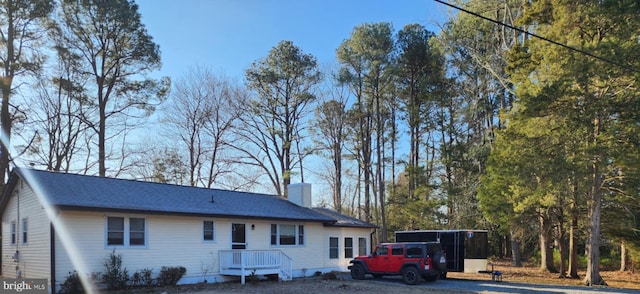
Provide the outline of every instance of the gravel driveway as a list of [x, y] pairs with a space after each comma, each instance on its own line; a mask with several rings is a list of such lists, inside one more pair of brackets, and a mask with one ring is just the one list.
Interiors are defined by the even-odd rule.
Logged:
[[592, 293], [607, 294], [614, 294], [638, 293], [638, 290], [621, 289], [602, 287], [589, 287], [531, 284], [505, 281], [501, 282], [494, 282], [490, 280], [481, 280], [449, 279], [432, 282], [426, 282], [413, 286], [405, 285], [399, 277], [387, 277], [376, 279], [369, 277], [364, 280], [352, 280], [349, 274], [339, 274], [337, 280], [324, 280], [318, 277], [305, 278], [281, 283], [269, 281], [262, 281], [252, 284], [229, 283], [215, 284], [205, 288], [193, 289], [180, 288], [175, 290], [167, 289], [159, 293], [169, 294], [174, 293], [197, 293], [201, 294], [238, 293], [268, 293], [278, 294], [297, 293], [312, 294], [317, 293], [340, 294], [367, 293], [389, 293], [398, 294], [421, 293], [443, 293], [447, 294], [480, 293], [514, 293], [537, 294], [547, 293], [588, 294]]
[[452, 279], [440, 280], [434, 283], [424, 282], [416, 286], [405, 286], [400, 278], [388, 277], [380, 279], [370, 279], [364, 280], [370, 283], [390, 284], [394, 285], [408, 287], [416, 287], [431, 290], [437, 293], [447, 292], [454, 293], [524, 293], [528, 294], [553, 293], [582, 294], [596, 293], [603, 294], [611, 294], [638, 293], [638, 290], [622, 289], [603, 287], [593, 287], [550, 285], [533, 284], [503, 281], [504, 282], [498, 282], [478, 280], [466, 280]]

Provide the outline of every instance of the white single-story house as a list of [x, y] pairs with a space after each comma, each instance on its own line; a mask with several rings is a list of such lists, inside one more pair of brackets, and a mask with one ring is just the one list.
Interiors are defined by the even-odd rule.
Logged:
[[84, 276], [104, 272], [104, 260], [114, 252], [122, 256], [122, 264], [130, 273], [151, 268], [156, 276], [162, 267], [179, 266], [188, 269], [179, 284], [224, 281], [253, 274], [278, 274], [283, 280], [312, 275], [317, 272], [346, 271], [349, 260], [357, 255], [370, 253], [372, 236], [376, 226], [328, 209], [311, 207], [311, 184], [294, 184], [289, 187], [289, 200], [272, 195], [193, 187], [38, 170], [26, 168], [14, 168], [0, 202], [2, 225], [2, 276], [12, 278], [47, 278], [53, 294], [73, 270]]

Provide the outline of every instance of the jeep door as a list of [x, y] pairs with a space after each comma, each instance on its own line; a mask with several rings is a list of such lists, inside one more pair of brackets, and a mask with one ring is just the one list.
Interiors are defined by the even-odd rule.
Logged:
[[367, 264], [369, 268], [369, 271], [374, 272], [386, 272], [386, 265], [389, 261], [390, 245], [381, 245], [377, 247], [374, 255], [368, 260]]
[[405, 246], [403, 245], [392, 245], [390, 250], [391, 252], [387, 269], [387, 271], [397, 273], [400, 271], [405, 261], [405, 251], [404, 253]]

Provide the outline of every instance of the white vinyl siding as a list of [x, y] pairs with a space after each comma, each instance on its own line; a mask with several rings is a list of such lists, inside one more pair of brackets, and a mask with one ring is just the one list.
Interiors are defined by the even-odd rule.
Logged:
[[[354, 257], [357, 255], [366, 255], [370, 250], [369, 239], [373, 230], [370, 228], [344, 227], [329, 227], [325, 226], [323, 229], [324, 242], [323, 255], [325, 268], [338, 271], [348, 271], [349, 262], [352, 258], [346, 257], [345, 253], [348, 249], [343, 247], [345, 247], [345, 240], [350, 237], [353, 241], [351, 251]], [[307, 242], [308, 246], [310, 246], [311, 242]], [[335, 241], [330, 240], [335, 237]], [[330, 250], [331, 246], [335, 249]], [[361, 252], [365, 252], [365, 254], [360, 254]]]
[[[57, 220], [55, 236], [51, 237], [52, 227], [44, 207], [30, 187], [19, 180], [2, 214], [2, 250], [3, 277], [14, 279], [19, 272], [24, 278], [56, 278], [57, 290], [70, 273], [76, 270], [87, 275], [96, 272], [104, 272], [104, 260], [114, 252], [122, 256], [122, 266], [127, 268], [130, 273], [145, 269], [153, 269], [153, 274], [157, 275], [163, 266], [184, 266], [188, 271], [179, 283], [198, 283], [205, 279], [204, 270], [208, 272], [206, 279], [210, 282], [220, 282], [228, 279], [219, 276], [218, 250], [231, 250], [231, 223], [246, 223], [246, 241], [248, 250], [278, 249], [291, 258], [294, 275], [309, 274], [317, 271], [346, 270], [349, 261], [342, 258], [329, 259], [328, 236], [334, 236], [340, 240], [346, 237], [359, 238], [369, 238], [372, 229], [360, 228], [346, 228], [326, 226], [319, 222], [286, 222], [276, 223], [276, 243], [280, 240], [277, 230], [279, 224], [296, 225], [295, 241], [299, 246], [272, 246], [270, 240], [272, 220], [232, 218], [221, 218], [211, 219], [214, 223], [213, 242], [204, 242], [203, 217], [174, 215], [143, 215], [109, 212], [57, 210], [53, 212]], [[107, 217], [123, 218], [124, 225], [121, 231], [122, 244], [137, 243], [143, 231], [145, 246], [106, 246], [108, 237]], [[23, 219], [27, 220], [26, 230], [28, 242], [23, 244]], [[51, 273], [51, 256], [55, 257], [55, 274]], [[136, 218], [144, 220], [144, 231], [136, 223]], [[18, 251], [19, 262], [14, 261], [12, 257]], [[77, 263], [73, 265], [71, 255]]]
[[[38, 198], [29, 187], [19, 179], [13, 194], [9, 198], [2, 216], [2, 252], [3, 278], [16, 278], [19, 274], [24, 278], [50, 278], [50, 222], [45, 211], [45, 207], [39, 202]], [[17, 263], [13, 258], [15, 254], [18, 258]]]

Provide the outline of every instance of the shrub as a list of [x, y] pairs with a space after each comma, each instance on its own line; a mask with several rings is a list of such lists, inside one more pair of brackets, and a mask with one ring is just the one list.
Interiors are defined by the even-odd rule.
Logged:
[[144, 286], [148, 287], [153, 286], [154, 282], [154, 280], [152, 276], [153, 269], [151, 269], [147, 268], [147, 269], [140, 270], [135, 272], [132, 277], [132, 282], [134, 286]]
[[108, 290], [118, 290], [126, 288], [129, 278], [127, 269], [122, 267], [122, 257], [120, 254], [116, 254], [114, 250], [105, 260], [103, 264], [105, 269], [105, 270], [102, 276], [102, 280], [106, 285]]
[[186, 268], [179, 266], [181, 267], [162, 267], [162, 268], [157, 279], [158, 286], [175, 286], [182, 277], [186, 272]]
[[257, 284], [255, 283], [259, 282], [259, 278], [257, 274], [256, 276], [256, 270], [254, 269], [249, 276], [246, 276], [246, 281], [250, 283], [251, 284]]
[[323, 274], [322, 279], [325, 280], [337, 280], [338, 278], [337, 273], [333, 271], [331, 272], [330, 272]]
[[79, 276], [77, 272], [75, 271], [69, 273], [63, 284], [62, 283], [58, 292], [60, 294], [72, 294], [85, 293], [84, 289]]

